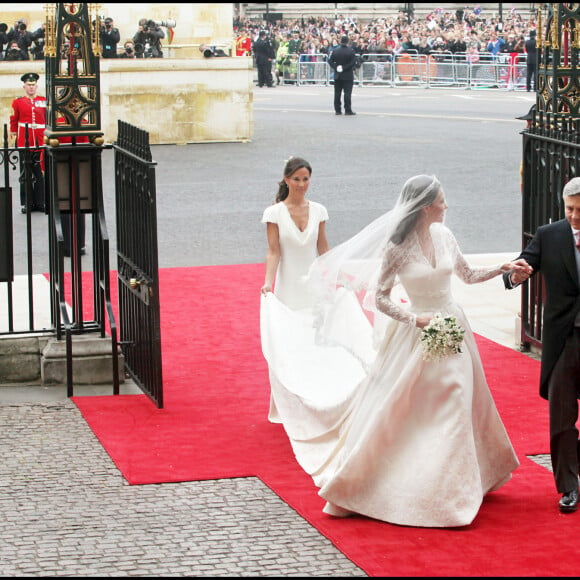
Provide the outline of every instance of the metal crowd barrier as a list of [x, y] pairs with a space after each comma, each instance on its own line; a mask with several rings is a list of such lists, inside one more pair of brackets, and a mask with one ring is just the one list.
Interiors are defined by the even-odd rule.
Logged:
[[[365, 54], [362, 58], [362, 63], [355, 73], [355, 83], [359, 86], [420, 86], [428, 88], [452, 88], [518, 90], [526, 90], [526, 64], [527, 56], [524, 52], [513, 58], [508, 53], [495, 56], [484, 51], [475, 56], [465, 53], [453, 53], [445, 51], [424, 55], [411, 51], [394, 55], [376, 54]], [[334, 72], [328, 64], [326, 54], [289, 55], [287, 64], [282, 68], [284, 83], [301, 86], [310, 85], [332, 85]]]

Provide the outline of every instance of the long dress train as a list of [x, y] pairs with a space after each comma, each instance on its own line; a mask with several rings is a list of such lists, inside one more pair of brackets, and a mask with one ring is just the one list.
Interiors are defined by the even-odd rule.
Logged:
[[[429, 527], [467, 526], [476, 516], [486, 493], [505, 484], [519, 464], [488, 387], [473, 333], [461, 307], [453, 301], [450, 289], [453, 272], [467, 283], [483, 282], [500, 273], [499, 268], [471, 268], [464, 259], [451, 232], [441, 224], [431, 226], [436, 264], [426, 261], [415, 233], [394, 249], [381, 274], [383, 292], [377, 293], [377, 307], [387, 316], [379, 346], [372, 339], [372, 326], [361, 310], [357, 296], [345, 289], [339, 293], [341, 305], [335, 314], [356, 338], [351, 344], [363, 345], [358, 351], [317, 342], [312, 317], [306, 309], [297, 314], [279, 308], [275, 301], [262, 300], [262, 346], [270, 369], [273, 398], [299, 464], [311, 475], [322, 497], [327, 500], [326, 513], [342, 516], [356, 513], [396, 524]], [[419, 329], [413, 325], [415, 313], [454, 315], [465, 331], [462, 352], [438, 361], [424, 361]], [[410, 303], [406, 305], [394, 299], [390, 289], [400, 280]], [[299, 337], [289, 341], [290, 332]]]

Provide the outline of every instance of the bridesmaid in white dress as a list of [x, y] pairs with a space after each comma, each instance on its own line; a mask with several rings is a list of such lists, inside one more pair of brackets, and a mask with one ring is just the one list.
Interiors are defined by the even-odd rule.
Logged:
[[[360, 514], [395, 524], [428, 527], [449, 527], [469, 525], [478, 513], [485, 494], [506, 484], [519, 463], [489, 390], [474, 336], [462, 308], [452, 299], [450, 279], [454, 273], [467, 283], [483, 282], [509, 270], [529, 268], [521, 261], [474, 269], [465, 260], [451, 231], [442, 224], [447, 206], [442, 186], [434, 176], [419, 175], [406, 181], [395, 208], [365, 228], [362, 232], [315, 260], [309, 274], [308, 294], [317, 298], [309, 319], [316, 322], [316, 340], [305, 332], [297, 342], [291, 341], [292, 355], [271, 345], [288, 334], [269, 334], [264, 353], [277, 380], [275, 395], [280, 416], [298, 461], [320, 489], [319, 495], [327, 501], [324, 511], [333, 516]], [[424, 360], [420, 335], [435, 313], [456, 317], [465, 332], [461, 352], [439, 360]], [[365, 326], [353, 303], [372, 310]], [[396, 299], [393, 291], [400, 282], [406, 292], [406, 302]], [[373, 330], [379, 330], [379, 342], [372, 342]], [[289, 328], [293, 328], [295, 317], [288, 317]], [[353, 363], [339, 368], [340, 359]]]
[[[283, 345], [284, 339], [268, 339], [268, 327], [273, 328], [275, 333], [283, 329], [290, 340], [297, 338], [298, 334], [289, 328], [288, 321], [284, 322], [284, 315], [288, 309], [295, 311], [313, 306], [305, 287], [305, 279], [309, 269], [316, 257], [328, 251], [329, 247], [326, 234], [327, 209], [321, 204], [305, 198], [309, 188], [312, 171], [310, 163], [301, 157], [290, 157], [285, 164], [283, 176], [274, 203], [265, 209], [261, 222], [266, 224], [268, 247], [265, 263], [265, 279], [261, 291], [264, 298], [271, 294], [268, 300], [262, 299], [261, 316], [262, 338], [264, 350], [268, 350], [267, 342], [271, 343], [270, 349], [277, 348], [287, 349], [288, 345]], [[270, 367], [270, 381], [274, 383], [270, 403], [269, 420], [273, 422], [281, 422], [274, 400], [274, 391], [277, 378]]]
[[285, 164], [283, 179], [279, 183], [279, 190], [274, 204], [265, 209], [262, 220], [266, 225], [268, 248], [265, 265], [265, 280], [261, 290], [263, 295], [273, 290], [274, 280], [276, 281], [274, 293], [283, 304], [294, 310], [312, 306], [305, 292], [303, 280], [315, 258], [329, 250], [325, 227], [328, 216], [327, 210], [322, 204], [305, 199], [310, 183], [312, 168], [305, 159], [298, 157], [291, 157]]

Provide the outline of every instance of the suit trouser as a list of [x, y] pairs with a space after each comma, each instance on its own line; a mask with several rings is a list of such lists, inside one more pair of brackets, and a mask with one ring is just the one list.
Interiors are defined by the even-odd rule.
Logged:
[[351, 98], [354, 82], [353, 80], [334, 79], [334, 108], [337, 113], [341, 112], [341, 97], [344, 93], [344, 106], [345, 112], [349, 113], [352, 112]]
[[[29, 166], [31, 171], [30, 180], [31, 178], [31, 197], [30, 204], [32, 211], [37, 210], [44, 211], [45, 205], [45, 199], [44, 176], [41, 165], [39, 152], [31, 152], [30, 162]], [[26, 167], [25, 157], [26, 153], [20, 152], [20, 206], [26, 206], [26, 184], [25, 165]]]
[[257, 64], [258, 78], [258, 85], [261, 86], [265, 85], [270, 86], [273, 84], [272, 69], [272, 62], [269, 60], [264, 61], [260, 60]]
[[580, 328], [575, 328], [571, 335], [567, 337], [563, 351], [555, 365], [549, 380], [550, 452], [556, 487], [559, 493], [566, 493], [578, 487], [578, 479], [580, 459], [580, 443], [578, 439], [578, 430], [575, 425], [578, 418], [578, 392], [580, 384]]

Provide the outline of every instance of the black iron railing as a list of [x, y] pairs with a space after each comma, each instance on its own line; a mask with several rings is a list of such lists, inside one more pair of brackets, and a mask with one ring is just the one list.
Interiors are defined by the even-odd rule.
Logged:
[[120, 343], [124, 354], [126, 370], [140, 387], [156, 404], [159, 408], [163, 407], [162, 362], [161, 349], [156, 198], [155, 164], [152, 160], [148, 133], [119, 120], [117, 141], [114, 145], [115, 156], [116, 210]]

